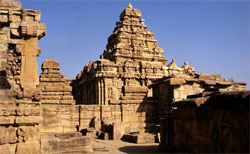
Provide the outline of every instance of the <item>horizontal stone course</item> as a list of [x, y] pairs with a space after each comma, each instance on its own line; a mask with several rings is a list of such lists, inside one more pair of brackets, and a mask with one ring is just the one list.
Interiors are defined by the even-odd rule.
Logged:
[[[173, 114], [161, 119], [161, 141], [160, 146], [161, 148], [168, 147], [176, 152], [194, 152], [198, 153], [205, 152], [245, 152], [249, 151], [248, 146], [248, 140], [249, 132], [248, 134], [249, 124], [249, 105], [250, 91], [239, 91], [237, 92], [220, 92], [206, 93], [193, 96], [189, 99], [175, 102], [173, 104], [176, 108], [173, 109]], [[198, 104], [195, 101], [195, 99], [203, 100], [203, 102]]]

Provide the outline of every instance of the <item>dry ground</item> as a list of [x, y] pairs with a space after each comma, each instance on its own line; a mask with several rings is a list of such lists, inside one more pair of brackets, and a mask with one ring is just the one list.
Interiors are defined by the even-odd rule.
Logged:
[[133, 154], [152, 153], [161, 153], [158, 147], [159, 143], [141, 144], [130, 143], [119, 140], [120, 141], [108, 140], [93, 139], [91, 143], [92, 147], [94, 150], [94, 154]]

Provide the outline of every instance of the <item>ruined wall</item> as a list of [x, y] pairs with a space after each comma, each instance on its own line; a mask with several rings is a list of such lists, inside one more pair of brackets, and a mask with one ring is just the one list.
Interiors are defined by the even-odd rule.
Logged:
[[51, 104], [70, 105], [75, 104], [75, 100], [73, 98], [72, 91], [71, 80], [66, 78], [66, 77], [59, 72], [60, 66], [58, 62], [55, 60], [49, 59], [44, 61], [41, 68], [42, 68], [42, 72], [39, 79], [40, 81], [39, 86], [42, 91], [42, 98], [41, 103], [44, 104]]
[[42, 104], [41, 107], [42, 113], [42, 117], [40, 125], [41, 125], [40, 128], [41, 132], [72, 132], [77, 131], [77, 127], [79, 124], [79, 108], [78, 106], [70, 105], [64, 105], [46, 104]]
[[40, 81], [39, 86], [42, 92], [41, 104], [42, 114], [41, 128], [41, 132], [68, 132], [77, 131], [77, 127], [79, 124], [79, 106], [74, 106], [75, 102], [72, 93], [72, 87], [70, 86], [71, 80], [67, 78], [59, 72], [60, 66], [57, 61], [52, 59], [48, 59], [43, 62], [42, 67], [42, 72], [39, 79]]
[[174, 109], [172, 115], [161, 119], [161, 139], [160, 148], [171, 151], [168, 152], [178, 152], [201, 153], [205, 152], [228, 153], [249, 153], [249, 109], [250, 91], [245, 91], [243, 92], [226, 92], [204, 93], [202, 97], [189, 99], [173, 103]]
[[109, 125], [114, 125], [114, 123], [123, 123], [122, 126], [122, 130], [123, 134], [126, 133], [144, 132], [155, 129], [154, 127], [155, 123], [157, 120], [156, 111], [157, 111], [154, 105], [144, 104], [143, 105], [137, 104], [123, 104], [122, 106], [118, 105], [79, 105], [80, 109], [80, 129], [86, 129], [90, 127], [94, 127], [97, 131], [98, 130], [104, 125], [102, 124]]
[[41, 146], [42, 154], [60, 154], [64, 153], [71, 154], [93, 154], [93, 149], [91, 148], [90, 139], [89, 137], [83, 136], [82, 135], [80, 132], [73, 132], [69, 133], [65, 133], [47, 134], [42, 136], [41, 141]]
[[159, 80], [154, 81], [154, 94], [155, 98], [159, 101], [159, 109], [158, 114], [159, 112], [159, 117], [165, 117], [172, 109], [172, 102], [179, 101], [185, 99], [186, 99], [191, 95], [199, 94], [203, 92], [228, 91], [244, 91], [246, 87], [246, 83], [242, 82], [234, 82], [233, 79], [225, 79], [220, 77], [220, 75], [216, 74], [193, 74], [189, 75], [183, 74], [176, 74], [171, 77], [169, 77], [163, 78]]
[[[101, 106], [99, 105], [79, 105], [79, 127], [80, 125], [79, 129], [86, 129], [90, 127], [93, 127], [97, 129], [95, 130], [99, 130], [101, 127]], [[110, 117], [109, 114], [108, 117]]]
[[41, 118], [41, 111], [39, 102], [41, 93], [38, 87], [38, 69], [36, 59], [41, 52], [37, 45], [39, 39], [45, 35], [45, 24], [40, 23], [40, 13], [38, 10], [22, 9], [21, 6], [21, 2], [0, 0], [0, 152], [5, 154], [36, 153], [40, 153], [40, 134], [39, 125]]

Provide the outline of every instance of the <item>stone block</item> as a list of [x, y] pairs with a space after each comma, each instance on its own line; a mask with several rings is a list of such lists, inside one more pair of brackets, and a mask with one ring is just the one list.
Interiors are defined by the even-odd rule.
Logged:
[[72, 87], [70, 86], [64, 86], [64, 89], [62, 90], [67, 91], [71, 92], [72, 91]]
[[40, 126], [40, 132], [45, 132], [49, 133], [54, 132], [63, 132], [63, 126], [47, 125], [49, 126]]
[[7, 128], [8, 134], [8, 139], [9, 137], [8, 142], [9, 143], [16, 143], [17, 142], [17, 138], [16, 135], [17, 137], [16, 128], [11, 126]]
[[103, 112], [110, 112], [111, 111], [111, 107], [109, 106], [101, 106], [102, 113]]
[[4, 125], [8, 125], [6, 124], [10, 125], [8, 124], [14, 124], [15, 118], [14, 116], [4, 117], [5, 116], [0, 116], [0, 126], [1, 124]]
[[141, 87], [129, 86], [125, 86], [124, 88], [124, 92], [127, 93], [147, 93], [148, 92], [148, 88], [146, 87]]
[[129, 142], [140, 144], [151, 143], [155, 143], [155, 141], [156, 135], [152, 134], [144, 133], [140, 134], [124, 134], [122, 138], [122, 140]]
[[114, 122], [113, 125], [113, 140], [120, 140], [125, 133], [125, 125], [121, 122]]
[[19, 107], [15, 110], [17, 111], [17, 115], [22, 116], [22, 115], [29, 116], [33, 116], [40, 115], [41, 111], [41, 109], [37, 107], [24, 107], [26, 108], [22, 107]]
[[41, 100], [41, 104], [59, 104], [59, 100], [46, 100], [46, 96], [42, 96], [42, 99], [45, 99], [43, 100]]
[[20, 142], [25, 142], [32, 141], [30, 142], [34, 141], [39, 140], [40, 136], [40, 132], [38, 127], [36, 126], [20, 126], [19, 128], [18, 126], [17, 134], [19, 143]]
[[111, 112], [102, 112], [102, 117], [104, 118], [111, 117]]
[[207, 85], [216, 85], [216, 81], [214, 80], [204, 80], [204, 83]]
[[45, 89], [47, 91], [52, 91], [50, 92], [55, 91], [59, 91], [63, 90], [63, 86], [46, 86]]
[[0, 109], [0, 116], [15, 116], [16, 114], [16, 107], [14, 106], [7, 106], [9, 107], [5, 106], [1, 106]]
[[2, 14], [0, 17], [0, 22], [3, 23], [8, 23], [8, 14]]
[[99, 139], [108, 140], [109, 140], [111, 136], [110, 137], [109, 133], [105, 132], [101, 132], [99, 136], [98, 137]]
[[5, 145], [0, 145], [0, 153], [3, 154], [16, 154], [15, 149], [16, 151], [16, 144], [3, 144]]
[[117, 116], [121, 116], [121, 112], [117, 111], [119, 112], [111, 112], [111, 114], [113, 117]]
[[77, 131], [77, 130], [76, 126], [78, 125], [74, 125], [68, 126], [63, 124], [63, 132], [72, 132]]
[[60, 100], [59, 103], [62, 104], [68, 104], [68, 105], [76, 103], [72, 100]]
[[22, 7], [22, 3], [18, 1], [11, 1], [13, 0], [9, 1], [7, 0], [3, 0], [1, 1], [0, 2], [0, 6], [3, 7], [18, 8], [20, 9]]
[[151, 134], [143, 133], [144, 134], [139, 134], [138, 137], [137, 142], [138, 144], [151, 143], [155, 143], [156, 135], [155, 134]]
[[8, 143], [9, 137], [8, 132], [6, 127], [0, 127], [0, 145], [3, 144], [4, 144]]
[[38, 116], [28, 116], [30, 117], [23, 116], [19, 116], [21, 117], [16, 117], [15, 122], [15, 123], [20, 124], [38, 124], [42, 122], [42, 117]]
[[186, 83], [186, 80], [185, 79], [177, 78], [172, 78], [169, 80], [169, 84], [172, 85], [181, 85]]
[[17, 146], [16, 150], [16, 154], [40, 154], [41, 152], [40, 147], [40, 143], [38, 142], [31, 142], [27, 143], [19, 143]]
[[[68, 139], [64, 140], [60, 140], [58, 144], [58, 149], [61, 151], [73, 152], [74, 151], [83, 151], [87, 148], [86, 147], [90, 148], [90, 139], [87, 137], [75, 137]], [[92, 150], [90, 149], [89, 149], [90, 151]]]
[[80, 137], [83, 135], [79, 132], [69, 132], [65, 133], [56, 133], [55, 136], [56, 137], [60, 139], [69, 139], [75, 137]]

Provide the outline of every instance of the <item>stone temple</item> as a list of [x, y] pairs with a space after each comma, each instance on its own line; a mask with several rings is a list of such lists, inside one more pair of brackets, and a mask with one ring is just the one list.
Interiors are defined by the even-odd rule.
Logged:
[[249, 152], [249, 91], [245, 91], [246, 83], [242, 82], [235, 82], [231, 79], [225, 79], [217, 74], [208, 74], [196, 73], [194, 68], [185, 61], [183, 67], [178, 67], [173, 60], [167, 64], [168, 59], [164, 55], [164, 50], [158, 46], [153, 32], [149, 30], [141, 16], [141, 11], [130, 4], [120, 13], [120, 19], [109, 38], [105, 49], [98, 60], [88, 63], [75, 79], [69, 79], [60, 73], [60, 65], [58, 61], [51, 59], [45, 60], [41, 67], [42, 73], [38, 76], [37, 56], [41, 55], [41, 50], [38, 46], [38, 40], [46, 35], [46, 25], [40, 22], [41, 15], [39, 10], [23, 9], [20, 2], [11, 0], [0, 0], [0, 154], [40, 154], [91, 153], [108, 153], [92, 146], [91, 141], [96, 138], [107, 140], [121, 140], [138, 144], [158, 142], [160, 150], [168, 152]]

